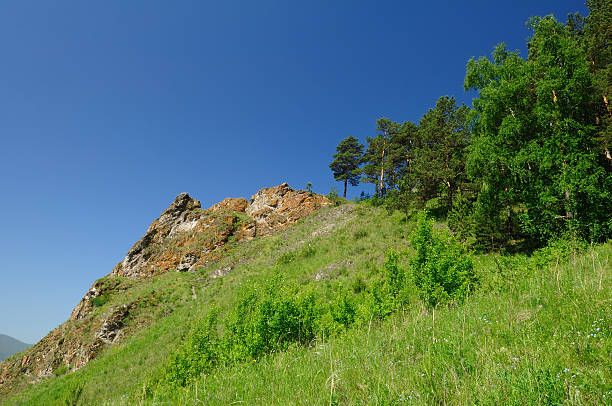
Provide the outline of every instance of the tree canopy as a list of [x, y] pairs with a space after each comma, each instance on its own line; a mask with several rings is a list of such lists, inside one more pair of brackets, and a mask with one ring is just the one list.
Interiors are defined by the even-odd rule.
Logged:
[[329, 165], [335, 180], [344, 182], [344, 190], [343, 197], [346, 198], [347, 184], [354, 186], [358, 186], [361, 175], [359, 167], [361, 162], [364, 147], [354, 136], [349, 136], [341, 141], [336, 148], [336, 154], [333, 155], [334, 160]]

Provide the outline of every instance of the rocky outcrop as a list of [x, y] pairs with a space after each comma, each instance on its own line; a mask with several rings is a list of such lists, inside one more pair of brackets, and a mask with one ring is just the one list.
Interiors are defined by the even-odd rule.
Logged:
[[133, 246], [124, 259], [112, 270], [112, 275], [135, 279], [153, 276], [172, 270], [187, 271], [206, 265], [217, 258], [215, 253], [233, 237], [235, 241], [247, 241], [257, 236], [266, 236], [279, 231], [320, 208], [330, 204], [327, 197], [304, 191], [294, 191], [287, 183], [278, 186], [262, 189], [250, 198], [250, 202], [242, 198], [228, 198], [206, 210], [201, 209], [200, 202], [183, 193], [176, 197], [174, 202], [148, 229], [144, 237]]
[[306, 191], [294, 191], [286, 182], [278, 186], [262, 189], [252, 196], [246, 209], [246, 214], [250, 216], [255, 220], [257, 229], [257, 235], [260, 236], [270, 235], [294, 223], [304, 217], [311, 214], [318, 209], [329, 205], [331, 201], [325, 196], [316, 194]]
[[10, 360], [4, 363], [0, 377], [0, 394], [3, 386], [19, 375], [27, 377], [30, 382], [35, 382], [52, 375], [62, 368], [64, 372], [73, 371], [83, 366], [96, 357], [106, 345], [117, 341], [123, 336], [125, 321], [134, 305], [133, 303], [112, 308], [98, 320], [80, 320], [71, 324], [65, 323], [52, 331], [29, 350], [27, 356]]
[[[110, 275], [95, 282], [72, 312], [70, 320], [57, 328], [28, 350], [23, 359], [12, 359], [0, 365], [0, 394], [20, 375], [25, 375], [30, 382], [35, 382], [60, 370], [76, 370], [97, 356], [104, 347], [121, 339], [127, 328], [125, 321], [132, 311], [136, 312], [135, 303], [112, 307], [102, 315], [94, 310], [97, 306], [103, 306], [108, 297], [128, 289], [140, 279], [152, 277], [168, 271], [189, 271], [213, 262], [223, 256], [223, 248], [231, 241], [239, 242], [251, 240], [257, 236], [267, 236], [283, 229], [320, 208], [330, 204], [327, 197], [304, 191], [296, 191], [285, 183], [275, 187], [262, 189], [248, 200], [241, 198], [229, 198], [206, 209], [202, 209], [199, 201], [184, 193], [179, 194], [171, 205], [150, 225], [145, 234], [128, 252], [124, 259], [115, 266]], [[210, 279], [219, 278], [231, 271], [231, 266], [211, 272]]]

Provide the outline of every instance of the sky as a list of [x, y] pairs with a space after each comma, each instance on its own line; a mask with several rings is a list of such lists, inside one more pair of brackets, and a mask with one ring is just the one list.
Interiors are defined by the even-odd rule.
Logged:
[[[109, 273], [179, 192], [188, 192], [207, 207], [227, 197], [249, 197], [261, 188], [286, 182], [300, 190], [310, 181], [315, 192], [327, 194], [334, 185], [341, 192], [341, 183], [335, 183], [328, 165], [339, 141], [350, 134], [362, 140], [375, 134], [376, 118], [387, 117], [398, 122], [417, 121], [443, 94], [452, 96], [469, 105], [473, 95], [462, 88], [467, 59], [490, 54], [496, 43], [505, 42], [510, 49], [526, 53], [525, 41], [530, 34], [524, 23], [531, 16], [553, 14], [564, 22], [568, 13], [588, 13], [582, 1], [543, 0], [435, 2], [383, 1], [93, 1], [84, 0], [47, 2], [18, 0], [0, 4], [0, 234], [0, 332], [33, 344], [64, 321], [94, 281]], [[349, 197], [373, 190], [371, 185], [349, 188]]]

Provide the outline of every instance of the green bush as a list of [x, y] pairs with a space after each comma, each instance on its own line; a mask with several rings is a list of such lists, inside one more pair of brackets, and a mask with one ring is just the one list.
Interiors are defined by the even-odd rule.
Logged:
[[356, 306], [354, 302], [353, 298], [347, 291], [343, 290], [336, 295], [335, 299], [332, 303], [331, 308], [331, 313], [335, 322], [340, 325], [342, 325], [345, 329], [350, 327], [355, 321], [356, 315]]
[[101, 295], [97, 297], [92, 298], [92, 302], [95, 307], [99, 307], [104, 305], [109, 299], [109, 297], [107, 293], [106, 292]]
[[290, 343], [306, 344], [315, 338], [316, 320], [315, 297], [311, 292], [296, 297], [296, 289], [289, 286], [283, 286], [280, 280], [276, 279], [261, 287], [256, 285], [239, 300], [227, 324], [224, 345], [229, 359], [233, 361], [242, 361], [259, 358], [264, 355], [286, 349]]
[[332, 187], [328, 195], [328, 199], [332, 202], [334, 206], [339, 206], [343, 201], [344, 200], [340, 197], [338, 192], [336, 188], [334, 187]]
[[283, 254], [277, 259], [276, 264], [278, 265], [282, 265], [290, 263], [296, 260], [296, 256], [294, 252], [288, 252]]
[[162, 372], [162, 380], [166, 388], [184, 387], [193, 379], [198, 377], [202, 374], [210, 371], [218, 364], [220, 356], [219, 347], [219, 339], [217, 333], [217, 320], [215, 312], [211, 312], [207, 317], [196, 323], [195, 327], [190, 331], [179, 348], [171, 356], [169, 361]]
[[69, 366], [63, 364], [54, 370], [54, 375], [57, 376], [65, 375], [68, 371], [69, 370]]
[[421, 298], [428, 306], [433, 307], [440, 303], [453, 299], [463, 299], [469, 291], [473, 289], [477, 281], [472, 261], [470, 256], [462, 245], [455, 240], [448, 232], [434, 232], [432, 220], [428, 219], [426, 213], [419, 214], [416, 228], [411, 237], [411, 243], [417, 254], [411, 260], [411, 264], [413, 279]]

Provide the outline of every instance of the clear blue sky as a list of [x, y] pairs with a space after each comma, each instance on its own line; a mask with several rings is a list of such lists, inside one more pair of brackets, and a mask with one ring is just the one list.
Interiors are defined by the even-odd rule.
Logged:
[[[107, 274], [179, 192], [187, 191], [208, 206], [229, 196], [248, 197], [260, 188], [287, 182], [295, 188], [304, 188], [309, 180], [316, 192], [327, 193], [334, 184], [328, 164], [339, 140], [351, 134], [359, 138], [374, 135], [375, 119], [385, 116], [397, 121], [416, 120], [443, 95], [451, 95], [468, 104], [472, 97], [461, 89], [467, 60], [472, 56], [489, 55], [494, 45], [502, 41], [525, 54], [525, 40], [529, 34], [524, 24], [529, 16], [553, 14], [564, 21], [569, 12], [587, 13], [582, 1], [455, 1], [451, 2], [367, 1], [218, 1], [15, 1], [3, 1], [0, 7], [0, 221], [0, 331], [32, 344], [65, 320], [93, 281]], [[351, 188], [351, 197], [369, 188]]]

